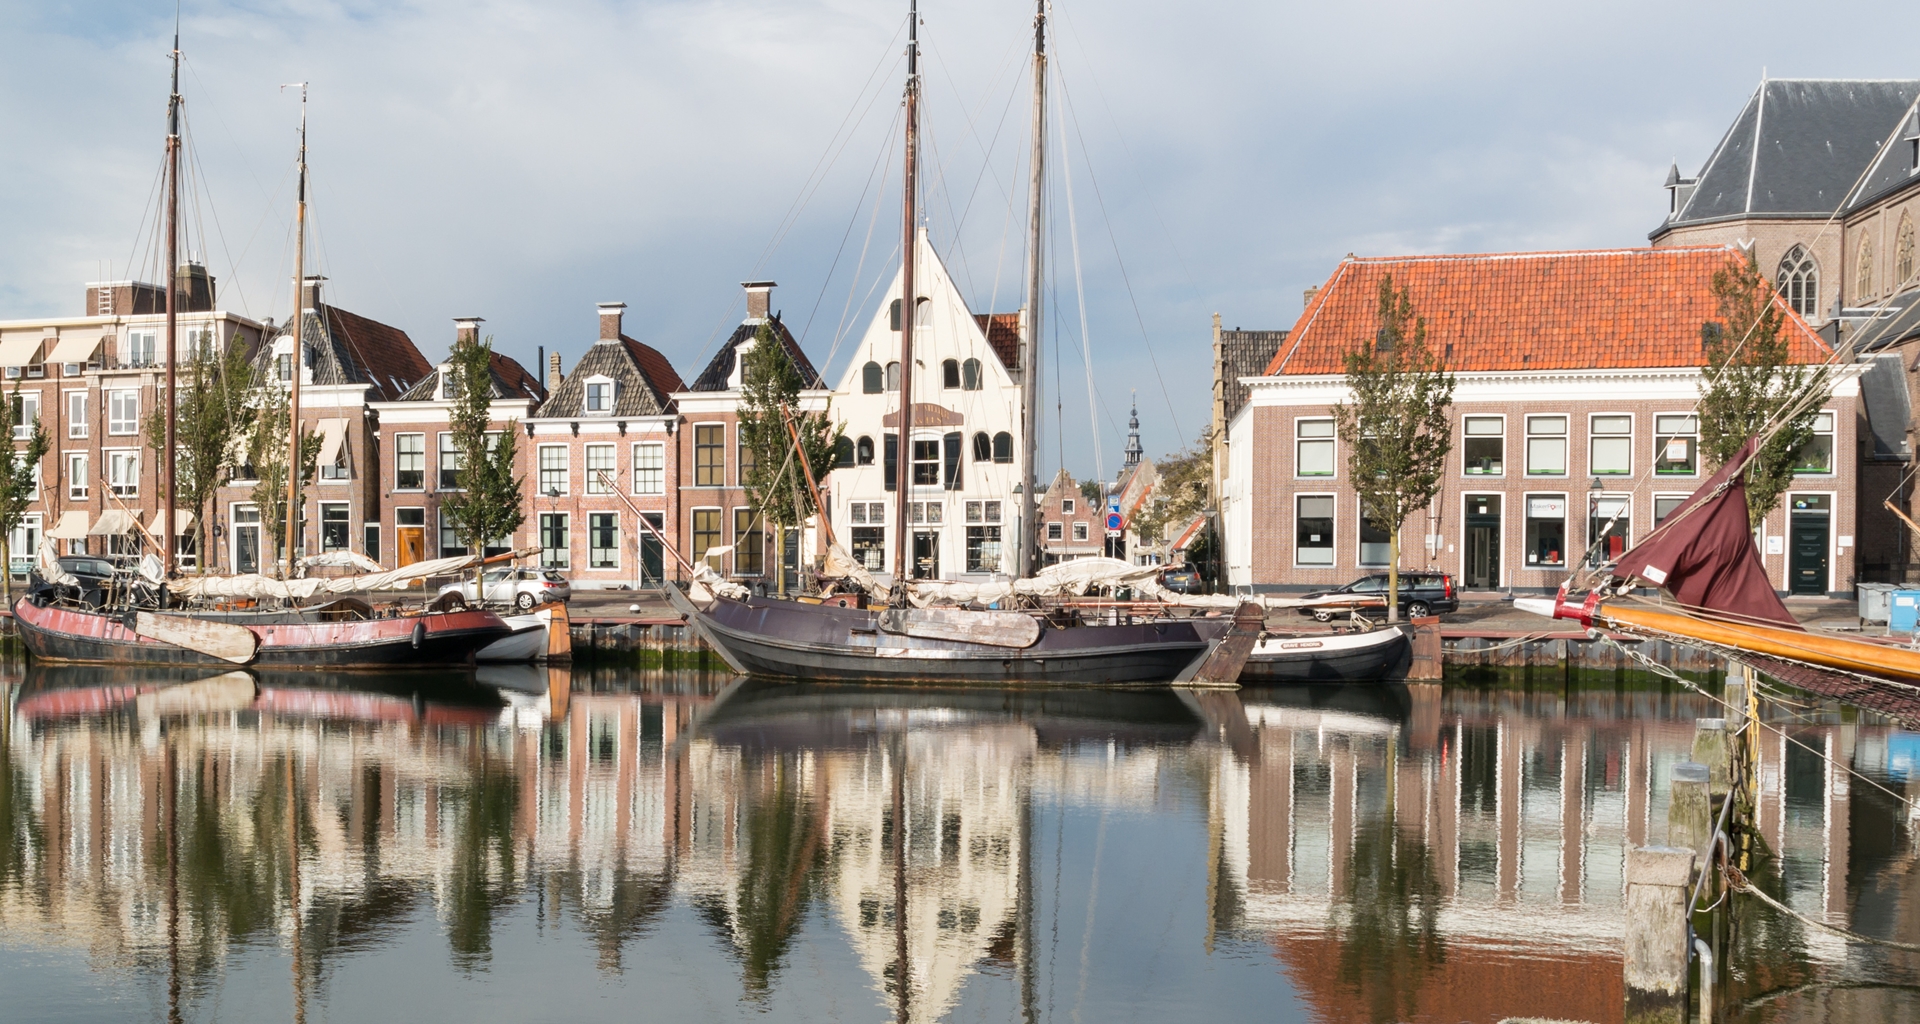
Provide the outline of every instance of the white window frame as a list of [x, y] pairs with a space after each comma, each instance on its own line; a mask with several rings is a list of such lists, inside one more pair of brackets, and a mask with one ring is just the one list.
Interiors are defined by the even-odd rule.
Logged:
[[[584, 382], [582, 393], [582, 415], [599, 417], [613, 415], [617, 404], [618, 396], [617, 384], [611, 377], [601, 374], [588, 376]], [[593, 408], [593, 398], [595, 387], [605, 386], [605, 407], [598, 409]]]
[[[1482, 480], [1503, 478], [1508, 460], [1506, 454], [1506, 442], [1508, 425], [1508, 416], [1503, 413], [1466, 413], [1461, 416], [1460, 428], [1461, 476], [1470, 479]], [[1500, 427], [1498, 435], [1501, 447], [1500, 470], [1486, 473], [1476, 473], [1471, 471], [1465, 453], [1465, 441], [1471, 437], [1491, 437], [1496, 435], [1470, 435], [1467, 431], [1468, 420], [1489, 420], [1498, 420]]]
[[[1634, 413], [1620, 411], [1600, 411], [1588, 413], [1588, 452], [1587, 467], [1589, 476], [1633, 479], [1635, 460], [1634, 452], [1637, 433], [1637, 421]], [[1600, 471], [1595, 464], [1595, 445], [1602, 440], [1615, 441], [1623, 439], [1625, 443], [1626, 467], [1620, 470]], [[1614, 433], [1602, 434], [1597, 432], [1595, 425], [1598, 419], [1626, 419], [1627, 427], [1625, 434]]]
[[[622, 541], [620, 515], [617, 511], [603, 510], [593, 510], [585, 513], [587, 520], [587, 569], [597, 571], [620, 571]], [[596, 516], [611, 515], [614, 520], [614, 543], [610, 549], [596, 548], [594, 540], [594, 520]], [[612, 554], [611, 563], [603, 565], [596, 564], [594, 560], [595, 551], [610, 550]]]
[[1658, 519], [1658, 511], [1659, 503], [1666, 500], [1676, 500], [1683, 503], [1686, 498], [1690, 496], [1688, 492], [1654, 492], [1651, 496], [1649, 501], [1650, 531], [1658, 528], [1662, 520]]
[[[102, 450], [107, 465], [109, 486], [112, 493], [122, 498], [138, 496], [141, 467], [140, 448], [115, 448]], [[121, 466], [130, 466], [130, 482], [124, 483], [118, 482], [125, 478], [121, 470]]]
[[[1571, 507], [1571, 494], [1564, 491], [1522, 491], [1521, 496], [1521, 525], [1522, 569], [1559, 571], [1567, 568], [1570, 552], [1569, 526]], [[1527, 532], [1529, 524], [1537, 520], [1531, 512], [1530, 503], [1534, 498], [1557, 499], [1562, 503], [1560, 561], [1556, 563], [1529, 560], [1534, 554], [1531, 541]], [[1544, 522], [1554, 521], [1549, 517], [1538, 517], [1537, 521]]]
[[457, 492], [461, 490], [456, 483], [448, 483], [446, 477], [449, 468], [447, 463], [452, 462], [451, 470], [455, 479], [462, 468], [461, 455], [454, 441], [454, 433], [450, 431], [439, 431], [436, 436], [434, 490], [440, 492]]
[[[550, 510], [537, 512], [535, 522], [536, 530], [535, 543], [540, 550], [539, 563], [542, 568], [571, 570], [571, 511]], [[550, 548], [547, 544], [547, 520], [549, 516], [561, 518], [566, 534], [566, 546], [559, 548]], [[548, 552], [557, 550], [561, 553], [558, 559], [551, 559]]]
[[[1566, 413], [1531, 413], [1524, 416], [1523, 425], [1523, 478], [1552, 479], [1561, 480], [1570, 478], [1570, 441], [1571, 415]], [[1534, 470], [1533, 445], [1536, 439], [1544, 441], [1558, 441], [1562, 448], [1562, 469], [1558, 472], [1538, 472]], [[1533, 422], [1538, 419], [1554, 419], [1561, 420], [1563, 428], [1559, 434], [1536, 434], [1533, 429]]]
[[1084, 543], [1090, 540], [1090, 525], [1084, 521], [1077, 521], [1072, 524], [1072, 535], [1074, 542]]
[[1598, 539], [1594, 534], [1594, 522], [1600, 517], [1596, 514], [1598, 502], [1625, 501], [1625, 512], [1620, 519], [1620, 525], [1625, 527], [1622, 550], [1623, 554], [1633, 546], [1635, 531], [1632, 509], [1636, 495], [1631, 491], [1615, 491], [1588, 492], [1586, 499], [1587, 507], [1583, 535], [1583, 563], [1595, 566], [1607, 564], [1608, 559], [1604, 553], [1594, 550]]
[[[425, 492], [427, 479], [425, 438], [427, 435], [422, 432], [399, 432], [393, 435], [394, 441], [393, 457], [394, 461], [394, 490], [400, 492]], [[413, 454], [418, 456], [419, 462], [420, 483], [411, 486], [401, 485], [398, 475], [401, 471], [400, 462], [402, 454]], [[419, 438], [419, 450], [415, 453], [402, 453], [402, 441], [410, 438]]]
[[87, 500], [90, 493], [90, 452], [65, 452], [65, 466], [67, 477], [67, 496], [69, 500]]
[[17, 397], [21, 402], [20, 423], [13, 425], [11, 435], [14, 440], [29, 440], [32, 435], [33, 425], [40, 420], [42, 405], [41, 392], [36, 391], [22, 391], [8, 397]]
[[[1654, 479], [1685, 479], [1699, 476], [1702, 457], [1698, 414], [1694, 411], [1668, 411], [1653, 413], [1651, 417], [1653, 447], [1649, 465]], [[1662, 458], [1661, 444], [1663, 438], [1691, 438], [1693, 442], [1693, 470], [1688, 473], [1663, 473], [1658, 468]], [[1660, 429], [1660, 420], [1666, 417], [1686, 417], [1694, 420], [1694, 429], [1690, 432], [1663, 433]]]
[[[583, 445], [584, 474], [584, 493], [591, 495], [609, 495], [616, 492], [618, 468], [617, 462], [618, 444], [610, 442], [595, 442]], [[605, 466], [595, 467], [594, 458], [597, 451], [605, 455]], [[604, 470], [608, 479], [602, 480], [599, 470]]]
[[[67, 413], [67, 438], [72, 439], [84, 439], [88, 437], [90, 425], [88, 391], [83, 389], [63, 391]], [[76, 398], [78, 407], [76, 414]]]
[[[1835, 477], [1840, 457], [1838, 442], [1838, 428], [1839, 418], [1834, 410], [1822, 408], [1814, 417], [1815, 429], [1813, 434], [1817, 437], [1824, 436], [1829, 439], [1828, 448], [1829, 467], [1824, 471], [1795, 469], [1794, 476], [1821, 479]], [[1828, 425], [1826, 430], [1817, 429], [1822, 417], [1826, 418]], [[1831, 557], [1829, 582], [1832, 582]], [[1822, 493], [1814, 490], [1804, 493]]]
[[1065, 536], [1064, 529], [1064, 524], [1060, 522], [1048, 522], [1046, 525], [1047, 533], [1046, 540], [1049, 542], [1062, 542]]
[[[632, 445], [633, 466], [632, 491], [635, 495], [661, 495], [665, 493], [665, 444], [661, 442], [637, 442]], [[645, 479], [651, 481], [650, 485], [643, 482], [642, 453], [650, 448], [655, 458], [654, 464], [644, 467]]]
[[[107, 393], [108, 417], [108, 435], [113, 436], [134, 436], [138, 434], [140, 410], [140, 389], [113, 389]], [[125, 405], [131, 403], [131, 416], [127, 418]]]
[[[1337, 478], [1339, 474], [1337, 428], [1335, 418], [1328, 416], [1304, 416], [1293, 419], [1294, 453], [1293, 474], [1296, 479], [1323, 480]], [[1301, 468], [1304, 461], [1302, 454], [1307, 444], [1325, 444], [1329, 450], [1328, 462], [1330, 469], [1324, 473], [1303, 473]], [[1325, 435], [1304, 436], [1301, 432], [1302, 425], [1308, 423], [1325, 423], [1329, 432]]]
[[1075, 514], [1075, 499], [1071, 498], [1063, 498], [1061, 502], [1061, 514], [1064, 516], [1070, 516]]
[[[536, 478], [537, 497], [552, 497], [551, 491], [557, 491], [558, 496], [566, 496], [570, 494], [570, 465], [569, 444], [539, 444], [536, 449]], [[551, 451], [557, 451], [560, 455], [558, 467], [550, 467], [547, 463], [547, 454]], [[559, 488], [550, 487], [549, 472], [556, 468], [559, 473]]]
[[1337, 494], [1332, 492], [1296, 492], [1293, 496], [1293, 508], [1290, 520], [1289, 546], [1292, 550], [1293, 564], [1297, 567], [1321, 569], [1337, 569], [1337, 536], [1330, 537], [1327, 548], [1328, 558], [1326, 562], [1312, 562], [1302, 561], [1299, 541], [1300, 501], [1307, 498], [1327, 498], [1333, 502], [1332, 514], [1328, 518], [1336, 526], [1339, 518], [1339, 499]]
[[1366, 518], [1364, 507], [1358, 501], [1353, 512], [1355, 526], [1354, 549], [1356, 560], [1354, 564], [1362, 569], [1385, 568], [1391, 563], [1391, 537], [1387, 545], [1388, 555], [1386, 559], [1376, 562], [1370, 562], [1365, 558], [1364, 523]]
[[[689, 431], [689, 454], [692, 461], [690, 487], [725, 487], [732, 460], [727, 458], [728, 445], [726, 425], [724, 421], [703, 421], [684, 425], [681, 429]], [[711, 427], [720, 430], [720, 442], [717, 447], [720, 453], [719, 483], [701, 483], [698, 478], [701, 471], [700, 459], [702, 447], [700, 440], [701, 429]]]
[[[346, 501], [319, 501], [316, 539], [322, 552], [333, 550], [352, 551], [352, 514], [351, 503]], [[326, 542], [326, 532], [328, 524], [327, 513], [329, 509], [344, 509], [346, 513], [346, 536], [343, 545], [337, 548], [328, 548]]]

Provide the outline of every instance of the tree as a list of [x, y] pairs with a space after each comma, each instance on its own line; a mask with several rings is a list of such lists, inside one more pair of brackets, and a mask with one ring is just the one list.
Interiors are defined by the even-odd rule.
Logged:
[[[743, 467], [743, 488], [762, 523], [776, 526], [778, 551], [785, 552], [785, 530], [802, 522], [815, 511], [799, 457], [793, 455], [793, 443], [787, 429], [786, 416], [790, 414], [808, 464], [818, 478], [832, 466], [834, 449], [842, 437], [842, 430], [830, 422], [827, 412], [802, 413], [793, 407], [806, 382], [784, 344], [776, 336], [773, 320], [762, 324], [750, 349], [741, 356], [741, 396], [738, 415], [741, 444], [752, 463]], [[780, 589], [784, 593], [784, 574], [780, 575]]]
[[1095, 479], [1087, 479], [1081, 481], [1079, 485], [1081, 496], [1088, 506], [1097, 510], [1103, 507], [1104, 497], [1104, 487], [1102, 481]]
[[1211, 496], [1211, 445], [1205, 436], [1195, 445], [1165, 457], [1153, 465], [1158, 478], [1149, 497], [1131, 516], [1129, 525], [1142, 544], [1149, 545], [1163, 540], [1168, 525], [1183, 526], [1210, 506]]
[[[256, 482], [250, 497], [257, 506], [264, 526], [274, 545], [276, 566], [279, 551], [286, 550], [291, 559], [292, 548], [286, 535], [289, 396], [266, 372], [257, 372], [249, 403], [254, 418], [248, 436], [248, 462], [253, 468]], [[312, 478], [322, 443], [320, 433], [302, 430], [298, 459], [301, 479]]]
[[1802, 402], [1818, 377], [1813, 367], [1792, 364], [1789, 341], [1783, 335], [1786, 318], [1771, 284], [1761, 276], [1751, 252], [1742, 262], [1715, 271], [1710, 283], [1720, 320], [1703, 323], [1701, 333], [1705, 358], [1698, 409], [1702, 453], [1710, 468], [1722, 467], [1746, 441], [1770, 428], [1779, 411], [1806, 407], [1773, 433], [1748, 464], [1744, 473], [1750, 522], [1757, 524], [1776, 508], [1784, 491], [1790, 486], [1802, 449], [1812, 438], [1817, 405]]
[[1379, 327], [1372, 340], [1359, 343], [1345, 358], [1345, 377], [1352, 399], [1334, 406], [1338, 437], [1346, 448], [1348, 476], [1357, 493], [1364, 517], [1388, 533], [1390, 546], [1387, 621], [1398, 621], [1400, 531], [1408, 516], [1430, 504], [1440, 487], [1452, 441], [1449, 411], [1455, 380], [1428, 345], [1425, 319], [1418, 316], [1406, 289], [1395, 289], [1390, 275], [1382, 278], [1378, 292]]
[[[174, 485], [177, 506], [194, 512], [195, 552], [206, 552], [207, 509], [222, 481], [222, 474], [234, 459], [234, 441], [243, 436], [249, 423], [252, 376], [248, 353], [236, 336], [221, 356], [208, 349], [196, 348], [187, 369], [190, 386], [176, 392], [175, 446], [176, 450]], [[155, 453], [164, 456], [166, 425], [164, 409], [155, 409], [144, 423], [148, 445]], [[198, 558], [200, 572], [208, 572], [208, 558]]]
[[[516, 443], [513, 430], [491, 430], [494, 383], [491, 371], [491, 336], [485, 342], [463, 341], [455, 345], [450, 362], [453, 399], [450, 421], [452, 441], [461, 461], [455, 478], [459, 491], [442, 499], [442, 507], [455, 524], [458, 535], [471, 552], [483, 553], [489, 540], [509, 536], [524, 523], [522, 479], [515, 475]], [[482, 568], [476, 564], [476, 595], [481, 595]]]
[[[0, 462], [0, 590], [11, 607], [11, 542], [13, 531], [23, 522], [28, 506], [39, 497], [40, 480], [39, 465], [52, 444], [50, 438], [37, 417], [33, 420], [26, 448], [21, 451], [10, 439], [4, 448], [4, 458]], [[9, 424], [15, 427], [23, 426], [23, 403], [17, 382], [10, 400]]]

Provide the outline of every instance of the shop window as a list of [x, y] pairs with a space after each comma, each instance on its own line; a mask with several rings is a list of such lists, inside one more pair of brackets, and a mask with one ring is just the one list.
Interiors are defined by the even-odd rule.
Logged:
[[969, 526], [966, 535], [966, 571], [973, 573], [998, 572], [1001, 567], [1001, 526]]
[[1630, 517], [1628, 513], [1628, 499], [1624, 497], [1601, 496], [1590, 499], [1590, 521], [1588, 535], [1588, 566], [1596, 567], [1616, 561], [1627, 549], [1630, 538]]
[[1304, 566], [1332, 566], [1334, 562], [1334, 497], [1306, 495], [1296, 497], [1296, 564]]
[[881, 526], [862, 527], [856, 526], [850, 529], [850, 555], [869, 572], [876, 573], [885, 571], [885, 528]]
[[1532, 567], [1559, 567], [1565, 565], [1566, 499], [1560, 495], [1527, 495], [1526, 500], [1525, 538], [1527, 566]]

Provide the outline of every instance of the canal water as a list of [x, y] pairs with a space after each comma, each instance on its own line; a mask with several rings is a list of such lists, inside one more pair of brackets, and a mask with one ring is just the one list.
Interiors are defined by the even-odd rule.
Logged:
[[[1647, 673], [1472, 669], [1442, 683], [1206, 693], [762, 685], [718, 674], [520, 669], [467, 677], [188, 677], [12, 665], [0, 683], [0, 1014], [7, 1021], [731, 1020], [1491, 1022], [1514, 1016], [1615, 1022], [1622, 1015], [1623, 851], [1665, 837], [1667, 770], [1689, 754], [1694, 718], [1717, 713], [1710, 698]], [[1874, 935], [1920, 940], [1920, 824], [1899, 797], [1920, 792], [1920, 737], [1848, 708], [1782, 704], [1761, 760], [1756, 878], [1802, 914]], [[1731, 1019], [1766, 1023], [1920, 1019], [1920, 956], [1864, 946], [1743, 905], [1733, 958]]]

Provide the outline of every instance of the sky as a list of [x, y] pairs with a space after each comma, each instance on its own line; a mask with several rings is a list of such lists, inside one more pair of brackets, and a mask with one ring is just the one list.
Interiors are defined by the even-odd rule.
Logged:
[[[290, 307], [299, 96], [281, 84], [307, 81], [312, 198], [308, 269], [325, 275], [327, 301], [405, 329], [430, 360], [444, 359], [456, 316], [482, 316], [497, 348], [531, 365], [540, 345], [571, 363], [596, 335], [595, 302], [628, 302], [626, 333], [659, 349], [690, 379], [745, 312], [740, 281], [775, 279], [774, 306], [831, 378], [844, 370], [853, 344], [839, 339], [870, 318], [899, 257], [899, 106], [906, 5], [896, 0], [625, 2], [618, 0], [182, 0], [179, 13], [189, 144], [188, 244], [219, 279], [222, 307], [283, 321]], [[1188, 2], [1058, 0], [1053, 10], [1047, 405], [1039, 470], [1115, 474], [1134, 397], [1149, 456], [1190, 445], [1209, 418], [1211, 313], [1231, 328], [1288, 328], [1342, 256], [1641, 246], [1665, 214], [1668, 164], [1695, 172], [1762, 77], [1920, 78], [1920, 58], [1860, 40], [1920, 36], [1920, 5], [1896, 2], [1670, 4]], [[0, 2], [0, 319], [79, 313], [87, 280], [160, 277], [154, 199], [163, 152], [172, 2]], [[976, 312], [1019, 308], [1032, 6], [1018, 0], [923, 1], [925, 224]]]

